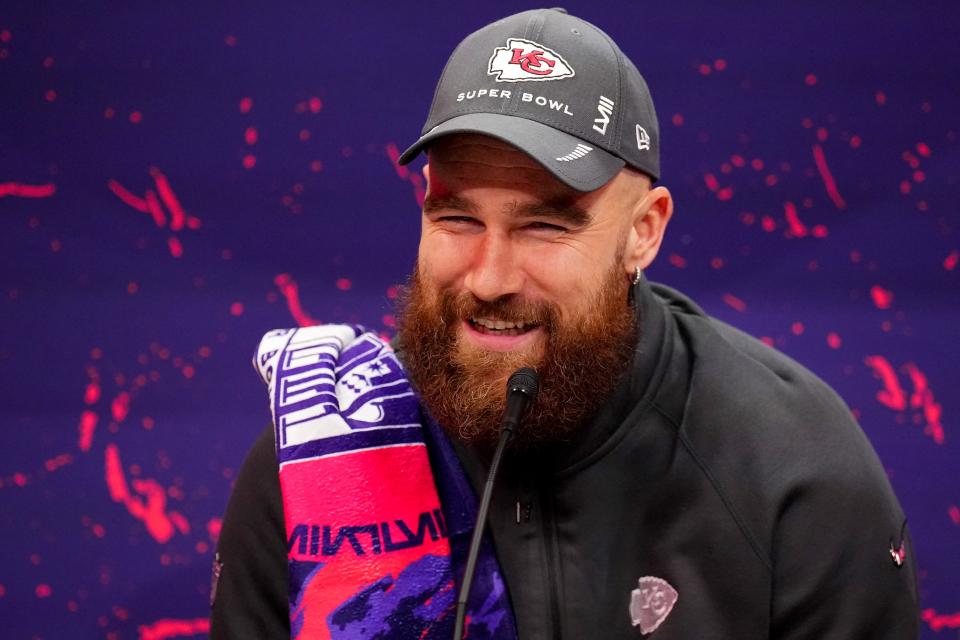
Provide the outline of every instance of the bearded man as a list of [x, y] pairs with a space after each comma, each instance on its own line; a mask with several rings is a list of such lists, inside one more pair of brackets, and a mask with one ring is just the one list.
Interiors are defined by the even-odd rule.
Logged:
[[[536, 368], [541, 391], [509, 451], [493, 494], [485, 559], [467, 623], [470, 638], [684, 638], [790, 639], [917, 638], [918, 627], [916, 580], [906, 522], [877, 457], [837, 394], [796, 362], [707, 315], [681, 293], [646, 281], [642, 272], [654, 261], [673, 211], [672, 196], [659, 180], [659, 134], [649, 90], [634, 66], [604, 32], [559, 10], [536, 10], [511, 16], [471, 34], [453, 53], [441, 78], [422, 137], [400, 158], [406, 163], [425, 150], [427, 186], [417, 264], [403, 300], [396, 350], [404, 375], [391, 352], [359, 329], [284, 330], [267, 334], [256, 365], [271, 389], [275, 425], [257, 442], [239, 474], [219, 542], [212, 620], [212, 637], [448, 638], [473, 501], [484, 481], [504, 410], [506, 380], [519, 366]], [[312, 406], [314, 380], [328, 380], [331, 400], [323, 411]], [[407, 376], [422, 409], [418, 417], [394, 403], [407, 396]], [[330, 359], [320, 373], [302, 363]]]

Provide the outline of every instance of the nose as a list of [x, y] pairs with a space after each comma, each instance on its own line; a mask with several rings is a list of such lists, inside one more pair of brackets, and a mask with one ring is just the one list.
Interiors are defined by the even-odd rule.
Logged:
[[480, 300], [492, 301], [503, 296], [519, 293], [523, 287], [525, 278], [522, 270], [519, 265], [517, 251], [512, 245], [510, 239], [504, 235], [488, 233], [477, 245], [470, 269], [465, 277], [464, 286]]

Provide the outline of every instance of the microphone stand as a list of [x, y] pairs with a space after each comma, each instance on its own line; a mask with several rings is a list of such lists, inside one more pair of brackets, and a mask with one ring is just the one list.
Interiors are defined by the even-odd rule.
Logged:
[[531, 368], [520, 368], [509, 378], [507, 388], [507, 405], [502, 423], [502, 430], [491, 463], [479, 506], [476, 524], [473, 532], [463, 579], [457, 602], [454, 636], [454, 640], [462, 640], [464, 629], [466, 609], [490, 504], [494, 482], [507, 444], [520, 424], [526, 411], [536, 398], [539, 383], [537, 373]]

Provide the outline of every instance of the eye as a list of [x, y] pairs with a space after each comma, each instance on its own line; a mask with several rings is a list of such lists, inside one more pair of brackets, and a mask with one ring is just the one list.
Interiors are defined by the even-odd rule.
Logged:
[[458, 215], [445, 215], [434, 218], [433, 223], [441, 228], [453, 231], [470, 231], [483, 228], [483, 224], [476, 218], [470, 216]]
[[471, 217], [467, 216], [455, 216], [449, 215], [447, 216], [443, 216], [437, 219], [438, 223], [439, 222], [454, 224], [480, 224], [477, 220]]

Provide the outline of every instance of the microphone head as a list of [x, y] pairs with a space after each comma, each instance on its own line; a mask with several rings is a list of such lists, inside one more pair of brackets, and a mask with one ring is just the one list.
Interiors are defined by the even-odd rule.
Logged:
[[514, 372], [508, 380], [507, 387], [507, 392], [508, 396], [518, 391], [526, 395], [531, 403], [535, 400], [539, 389], [539, 378], [537, 373], [534, 369], [527, 367], [523, 367]]

